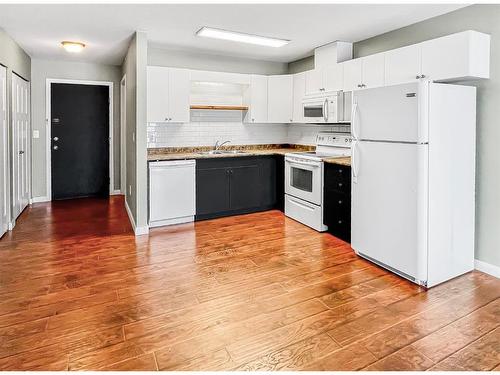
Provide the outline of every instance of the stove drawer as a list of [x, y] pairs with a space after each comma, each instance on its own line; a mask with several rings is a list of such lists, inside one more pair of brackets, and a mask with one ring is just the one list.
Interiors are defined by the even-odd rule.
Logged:
[[285, 215], [310, 227], [319, 231], [324, 231], [327, 229], [323, 222], [323, 212], [322, 207], [300, 199], [286, 194], [285, 197]]

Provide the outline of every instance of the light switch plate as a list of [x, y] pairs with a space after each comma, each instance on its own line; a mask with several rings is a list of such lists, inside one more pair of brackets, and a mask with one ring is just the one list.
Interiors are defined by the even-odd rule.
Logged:
[[38, 139], [40, 136], [39, 131], [37, 130], [33, 130], [33, 137], [34, 139]]

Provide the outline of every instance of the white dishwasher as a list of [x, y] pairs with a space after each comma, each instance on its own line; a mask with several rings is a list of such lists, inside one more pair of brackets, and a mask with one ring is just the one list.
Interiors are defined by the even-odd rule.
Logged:
[[195, 160], [175, 160], [173, 161], [158, 161], [149, 163], [149, 226], [154, 227], [189, 222], [194, 220], [195, 210], [195, 168], [196, 164]]

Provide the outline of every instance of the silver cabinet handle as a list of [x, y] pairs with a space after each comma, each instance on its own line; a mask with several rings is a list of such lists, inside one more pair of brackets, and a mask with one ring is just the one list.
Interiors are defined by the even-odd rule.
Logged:
[[52, 140], [57, 142], [59, 139], [57, 136], [53, 138], [54, 139]]
[[54, 146], [53, 147], [54, 150], [58, 150], [58, 146], [56, 145]]
[[421, 78], [425, 78], [426, 77], [423, 73], [420, 77]]
[[19, 150], [19, 155], [22, 155], [26, 152], [22, 150], [20, 152]]

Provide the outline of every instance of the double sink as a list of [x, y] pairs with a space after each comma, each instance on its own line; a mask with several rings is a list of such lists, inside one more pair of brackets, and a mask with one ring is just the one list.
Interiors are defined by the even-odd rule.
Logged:
[[240, 150], [211, 150], [209, 151], [205, 151], [199, 152], [199, 154], [206, 155], [221, 155], [228, 154], [226, 155], [239, 154], [243, 154], [247, 152]]

